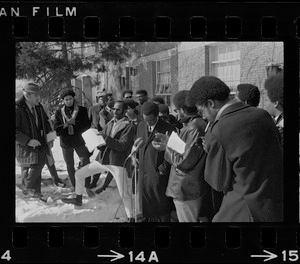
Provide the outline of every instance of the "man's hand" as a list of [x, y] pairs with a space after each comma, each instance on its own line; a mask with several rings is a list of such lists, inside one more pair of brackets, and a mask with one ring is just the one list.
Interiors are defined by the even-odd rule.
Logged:
[[75, 118], [71, 118], [68, 122], [69, 125], [75, 125]]
[[33, 147], [34, 148], [41, 145], [41, 144], [38, 140], [32, 139], [28, 142], [28, 144], [26, 145]]
[[163, 142], [161, 143], [167, 144], [167, 143], [169, 139], [168, 132], [165, 133], [167, 134], [159, 133], [155, 133], [155, 140], [158, 141]]
[[205, 141], [205, 137], [203, 137], [205, 136], [201, 137], [202, 142], [202, 146], [205, 152], [207, 152], [207, 149]]
[[139, 163], [137, 158], [133, 155], [131, 158], [132, 162], [132, 165], [136, 167], [137, 167]]
[[154, 141], [150, 142], [152, 143], [152, 145], [156, 150], [161, 151], [165, 151], [166, 149], [166, 143]]

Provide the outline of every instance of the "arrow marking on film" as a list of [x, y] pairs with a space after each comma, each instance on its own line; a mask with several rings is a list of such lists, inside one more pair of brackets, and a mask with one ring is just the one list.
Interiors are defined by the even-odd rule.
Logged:
[[263, 252], [268, 254], [266, 255], [251, 255], [251, 257], [263, 257], [263, 258], [267, 257], [267, 259], [264, 259], [264, 263], [265, 262], [278, 257], [277, 255], [266, 250], [262, 250], [265, 251]]
[[112, 250], [109, 251], [113, 253], [116, 255], [97, 255], [97, 257], [111, 257], [114, 258], [109, 261], [114, 261], [118, 259], [124, 258], [124, 255]]

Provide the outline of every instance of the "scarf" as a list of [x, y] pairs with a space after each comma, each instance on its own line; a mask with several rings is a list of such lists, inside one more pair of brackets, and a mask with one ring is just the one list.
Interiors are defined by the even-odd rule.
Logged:
[[68, 127], [68, 133], [69, 135], [73, 135], [74, 134], [74, 130], [75, 120], [79, 111], [79, 107], [77, 103], [74, 100], [74, 108], [72, 113], [71, 118], [68, 117], [66, 113], [65, 105], [61, 108], [62, 118], [63, 116], [64, 128], [67, 127]]

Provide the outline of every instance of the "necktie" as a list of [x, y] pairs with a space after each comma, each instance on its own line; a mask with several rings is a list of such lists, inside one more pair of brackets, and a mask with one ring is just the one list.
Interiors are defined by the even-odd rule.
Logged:
[[36, 110], [34, 106], [32, 108], [32, 112], [37, 128], [38, 126], [38, 118]]

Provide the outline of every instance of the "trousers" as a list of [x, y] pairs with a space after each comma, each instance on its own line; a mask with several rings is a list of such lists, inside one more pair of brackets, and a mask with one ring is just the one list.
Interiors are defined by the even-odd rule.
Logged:
[[193, 200], [183, 201], [175, 199], [173, 199], [174, 205], [175, 203], [176, 211], [179, 222], [198, 222], [199, 211], [200, 209], [200, 204], [201, 198], [197, 198], [199, 199]]
[[32, 164], [28, 167], [24, 167], [27, 169], [22, 170], [22, 182], [25, 186], [26, 189], [34, 189], [36, 194], [37, 193], [41, 193], [41, 173], [43, 168], [46, 163], [47, 159], [46, 153], [40, 147], [38, 150], [38, 163], [36, 164]]
[[[82, 167], [90, 163], [90, 154], [86, 146], [82, 145], [83, 146], [71, 147], [66, 147], [62, 148], [63, 156], [65, 162], [67, 166], [67, 169], [70, 180], [74, 188], [75, 188], [75, 182], [76, 184], [75, 177], [74, 158], [74, 149], [77, 154], [80, 160], [80, 167]], [[91, 178], [90, 176], [85, 179], [85, 187], [89, 187], [90, 182]]]

